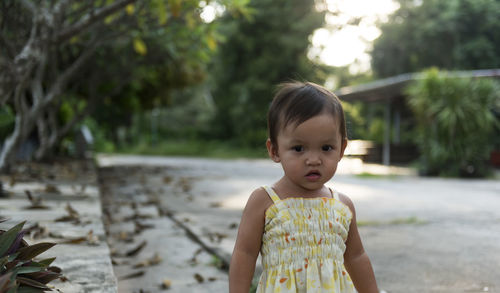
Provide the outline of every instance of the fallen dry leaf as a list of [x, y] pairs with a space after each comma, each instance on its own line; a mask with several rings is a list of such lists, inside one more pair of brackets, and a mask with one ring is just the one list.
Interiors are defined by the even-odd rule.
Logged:
[[194, 277], [197, 281], [198, 283], [202, 283], [204, 282], [204, 278], [199, 274], [197, 272], [194, 276]]
[[171, 285], [172, 285], [172, 281], [167, 279], [164, 279], [162, 282], [160, 287], [165, 290], [170, 289]]
[[90, 245], [99, 245], [99, 240], [97, 236], [93, 234], [93, 232], [91, 229], [86, 236], [73, 238], [63, 238], [67, 240], [65, 240], [58, 243], [65, 244], [80, 244], [85, 242]]
[[210, 205], [210, 207], [214, 208], [218, 208], [222, 206], [222, 203], [220, 202], [212, 202]]
[[49, 207], [43, 204], [43, 202], [41, 196], [36, 197], [32, 195], [31, 191], [27, 190], [25, 190], [25, 194], [27, 195], [28, 200], [29, 200], [31, 205], [27, 207], [24, 208], [27, 209], [49, 209]]
[[130, 257], [133, 256], [137, 255], [147, 244], [147, 241], [145, 240], [143, 240], [138, 246], [131, 250], [126, 253], [126, 256]]
[[135, 224], [135, 228], [134, 230], [136, 234], [138, 234], [142, 232], [143, 230], [148, 229], [154, 228], [155, 226], [151, 224], [143, 224], [136, 220], [134, 223]]
[[136, 268], [147, 267], [159, 264], [162, 260], [158, 253], [155, 253], [152, 257], [141, 262], [140, 262], [133, 266], [133, 268]]
[[139, 271], [126, 275], [119, 277], [118, 276], [118, 280], [122, 280], [134, 278], [140, 277], [144, 275], [145, 273], [145, 271]]
[[45, 188], [45, 192], [50, 193], [60, 194], [61, 193], [60, 191], [55, 185], [51, 184], [47, 184]]

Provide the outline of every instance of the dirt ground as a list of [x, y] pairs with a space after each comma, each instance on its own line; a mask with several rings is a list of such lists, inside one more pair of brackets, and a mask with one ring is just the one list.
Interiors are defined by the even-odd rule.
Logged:
[[[356, 206], [360, 231], [364, 244], [373, 264], [380, 289], [389, 292], [500, 292], [499, 266], [500, 256], [500, 180], [470, 180], [421, 178], [404, 168], [385, 168], [381, 166], [365, 165], [356, 160], [344, 159], [339, 167], [339, 172], [329, 184], [333, 188], [350, 196]], [[189, 238], [185, 231], [189, 231], [195, 239], [225, 259], [229, 259], [234, 243], [241, 212], [251, 191], [264, 184], [271, 184], [282, 175], [279, 166], [267, 160], [222, 160], [121, 156], [100, 156], [99, 163], [102, 167], [127, 168], [132, 165], [140, 166], [138, 175], [144, 187], [155, 193], [155, 203], [170, 213], [170, 217], [183, 227], [176, 236]], [[128, 197], [134, 201], [146, 200], [131, 178], [123, 174], [136, 172], [123, 169], [120, 181], [119, 197]], [[168, 273], [168, 261], [154, 270], [165, 270], [164, 276], [174, 283], [176, 276]], [[199, 287], [192, 292], [227, 292], [227, 285], [222, 285], [213, 291]], [[186, 273], [192, 287], [196, 282], [191, 271]], [[211, 277], [216, 280], [225, 281], [224, 277]], [[174, 240], [165, 235], [165, 243]], [[189, 251], [185, 253], [180, 249], [179, 255], [193, 253]], [[221, 262], [212, 257], [212, 264]], [[205, 284], [211, 284], [204, 277]], [[141, 282], [139, 277], [134, 283]], [[183, 269], [179, 266], [177, 272]]]

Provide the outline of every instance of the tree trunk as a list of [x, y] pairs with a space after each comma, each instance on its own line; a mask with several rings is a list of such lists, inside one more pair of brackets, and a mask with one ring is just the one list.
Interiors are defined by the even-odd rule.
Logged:
[[[14, 130], [3, 143], [0, 154], [0, 171], [5, 171], [15, 160], [16, 152], [38, 123], [41, 147], [36, 153], [36, 158], [43, 158], [84, 116], [79, 115], [64, 127], [59, 130], [55, 122], [55, 116], [47, 120], [47, 115], [51, 110], [57, 115], [59, 108], [49, 109], [60, 96], [70, 81], [87, 60], [92, 56], [100, 41], [105, 41], [104, 37], [98, 34], [91, 34], [92, 38], [87, 42], [79, 57], [62, 72], [52, 72], [52, 76], [46, 76], [47, 66], [51, 66], [55, 59], [49, 57], [55, 52], [54, 48], [68, 43], [71, 38], [86, 31], [92, 30], [93, 25], [122, 9], [127, 5], [138, 0], [119, 0], [95, 9], [93, 2], [88, 8], [88, 12], [83, 13], [75, 22], [66, 27], [60, 20], [64, 20], [66, 8], [71, 1], [59, 1], [52, 6], [46, 1], [19, 1], [23, 7], [32, 13], [33, 19], [32, 26], [25, 44], [16, 48], [20, 49], [17, 53], [14, 39], [7, 38], [0, 31], [0, 43], [10, 58], [6, 59], [0, 57], [0, 64], [3, 68], [0, 72], [0, 104], [11, 102], [15, 105], [16, 120]], [[28, 102], [27, 97], [33, 99]]]
[[8, 171], [10, 166], [16, 155], [16, 151], [27, 135], [26, 133], [23, 133], [21, 115], [17, 113], [15, 121], [15, 127], [13, 132], [7, 138], [4, 142], [0, 155], [0, 171]]

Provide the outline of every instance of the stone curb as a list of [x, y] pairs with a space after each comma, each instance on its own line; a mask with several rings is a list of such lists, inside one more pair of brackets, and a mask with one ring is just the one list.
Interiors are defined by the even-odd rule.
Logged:
[[[96, 179], [96, 167], [93, 161], [88, 160], [83, 162], [81, 166], [71, 166], [67, 170], [65, 164], [61, 165], [62, 170], [55, 170], [53, 165], [33, 165], [37, 168], [28, 167], [18, 172], [19, 180], [2, 174], [3, 189], [7, 193], [7, 197], [0, 198], [0, 216], [10, 219], [0, 224], [0, 229], [8, 229], [21, 221], [27, 221], [24, 228], [32, 227], [38, 224], [38, 236], [33, 238], [28, 235], [23, 238], [30, 244], [42, 242], [54, 242], [58, 244], [42, 254], [42, 258], [56, 257], [53, 265], [60, 267], [67, 281], [56, 280], [48, 284], [62, 292], [94, 292], [117, 293], [117, 281], [113, 271], [102, 218], [100, 195]], [[30, 191], [33, 197], [42, 199], [41, 207], [37, 208], [31, 205], [26, 195], [26, 190]], [[68, 216], [68, 205], [78, 213], [78, 218], [68, 221], [61, 221], [61, 219]], [[47, 172], [48, 176], [37, 176]], [[29, 178], [39, 177], [35, 180]], [[10, 180], [11, 184], [5, 184]], [[68, 178], [58, 178], [60, 176]]]

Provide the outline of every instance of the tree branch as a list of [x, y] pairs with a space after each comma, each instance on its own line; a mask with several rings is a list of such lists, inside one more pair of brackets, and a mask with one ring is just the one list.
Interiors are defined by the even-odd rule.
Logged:
[[26, 0], [22, 0], [19, 2], [33, 14], [36, 14], [36, 11], [37, 9], [35, 5], [32, 1]]
[[57, 43], [62, 42], [78, 34], [96, 22], [116, 12], [121, 9], [127, 5], [138, 0], [122, 0], [113, 3], [105, 7], [99, 9], [95, 11], [92, 11], [83, 16], [81, 20], [57, 34], [54, 40]]
[[[5, 37], [3, 33], [0, 33], [0, 45], [6, 49], [7, 57], [6, 59], [11, 59], [15, 56], [15, 52], [14, 48], [8, 41]], [[1, 58], [3, 58], [2, 56]]]
[[95, 41], [89, 45], [73, 64], [66, 69], [57, 79], [51, 87], [46, 96], [46, 98], [43, 102], [45, 106], [49, 104], [59, 95], [66, 84], [69, 80], [85, 63], [92, 55], [97, 47], [98, 42]]
[[46, 69], [47, 59], [48, 50], [44, 50], [45, 53], [40, 57], [39, 63], [34, 76], [31, 84], [31, 88], [33, 99], [33, 104], [36, 104], [42, 101], [43, 97], [43, 90], [42, 83], [44, 79], [44, 74]]

